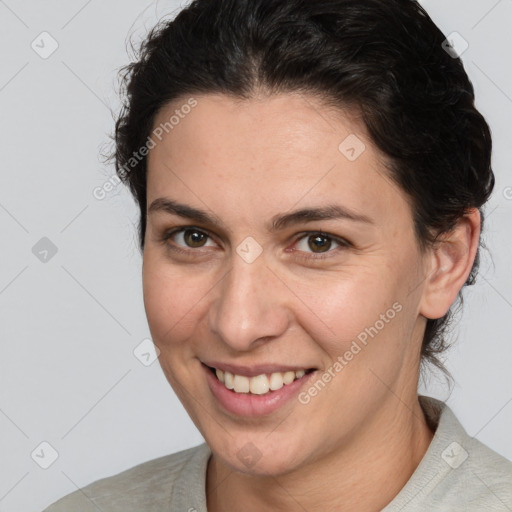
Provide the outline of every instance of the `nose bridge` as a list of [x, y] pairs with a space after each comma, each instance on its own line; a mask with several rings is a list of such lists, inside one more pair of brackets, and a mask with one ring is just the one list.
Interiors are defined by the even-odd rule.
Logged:
[[279, 291], [274, 287], [268, 285], [275, 280], [262, 255], [250, 263], [234, 253], [232, 266], [220, 283], [218, 294], [210, 310], [210, 329], [218, 335], [223, 342], [240, 351], [249, 350], [252, 344], [262, 338], [279, 336], [286, 329], [287, 321], [287, 311], [282, 302], [280, 305]]

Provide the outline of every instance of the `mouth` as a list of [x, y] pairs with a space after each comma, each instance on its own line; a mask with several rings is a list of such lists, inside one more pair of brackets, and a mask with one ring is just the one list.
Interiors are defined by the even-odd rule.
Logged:
[[290, 385], [296, 381], [315, 371], [315, 368], [300, 368], [296, 370], [289, 370], [281, 372], [263, 373], [253, 376], [240, 375], [213, 367], [204, 365], [226, 389], [237, 394], [259, 395], [271, 395], [285, 387]]

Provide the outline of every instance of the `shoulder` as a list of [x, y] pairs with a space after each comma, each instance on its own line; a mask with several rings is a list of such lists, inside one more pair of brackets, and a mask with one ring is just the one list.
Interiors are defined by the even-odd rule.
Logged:
[[512, 510], [512, 463], [476, 439], [468, 436], [464, 442], [456, 441], [449, 444], [441, 454], [442, 461], [440, 465], [443, 477], [438, 480], [430, 495], [426, 498], [429, 505], [439, 507], [437, 510], [491, 511]]
[[154, 511], [169, 507], [177, 483], [184, 473], [190, 474], [204, 471], [210, 452], [208, 446], [204, 443], [201, 445], [145, 462], [115, 475], [98, 480], [62, 498], [47, 508], [42, 512], [66, 512], [75, 511], [85, 512], [103, 510], [111, 512], [126, 512], [138, 510]]
[[464, 459], [458, 467], [452, 469], [450, 473], [452, 484], [457, 486], [460, 492], [464, 492], [468, 504], [487, 506], [486, 510], [504, 510], [512, 508], [512, 462], [499, 454], [475, 438], [467, 436], [462, 455]]
[[468, 435], [451, 409], [444, 403], [429, 397], [421, 397], [421, 403], [428, 422], [436, 426], [433, 440], [421, 462], [409, 481], [393, 501], [384, 510], [388, 512], [396, 512], [403, 509], [412, 511], [434, 510], [441, 512], [493, 511], [512, 510], [512, 463], [475, 438]]

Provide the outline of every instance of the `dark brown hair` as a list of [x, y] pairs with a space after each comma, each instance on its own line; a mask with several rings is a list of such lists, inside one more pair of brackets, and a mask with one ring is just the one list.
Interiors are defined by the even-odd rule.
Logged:
[[[481, 209], [494, 188], [494, 176], [491, 166], [491, 136], [489, 126], [474, 105], [474, 90], [460, 59], [446, 50], [445, 37], [421, 6], [414, 0], [194, 0], [172, 20], [162, 21], [155, 26], [140, 46], [136, 60], [121, 70], [123, 106], [116, 121], [113, 154], [118, 175], [129, 187], [140, 209], [139, 242], [144, 247], [146, 220], [146, 157], [133, 160], [133, 155], [146, 145], [157, 112], [169, 102], [195, 94], [222, 93], [240, 99], [249, 99], [262, 87], [271, 93], [300, 92], [315, 95], [332, 105], [358, 112], [373, 142], [388, 158], [389, 174], [411, 200], [417, 237], [422, 249], [432, 245], [438, 236], [451, 230], [459, 218], [473, 208]], [[443, 368], [438, 356], [446, 347], [445, 331], [454, 307], [443, 318], [427, 321], [422, 348], [422, 359]], [[479, 267], [479, 251], [466, 284], [473, 284]]]

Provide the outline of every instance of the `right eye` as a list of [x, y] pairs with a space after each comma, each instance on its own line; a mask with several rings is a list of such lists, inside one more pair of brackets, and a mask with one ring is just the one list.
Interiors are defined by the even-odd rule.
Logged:
[[[192, 226], [188, 226], [175, 229], [165, 232], [161, 239], [171, 250], [181, 253], [192, 253], [196, 249], [204, 247], [208, 247], [205, 243], [210, 237], [206, 232]], [[187, 249], [182, 249], [183, 246]]]

